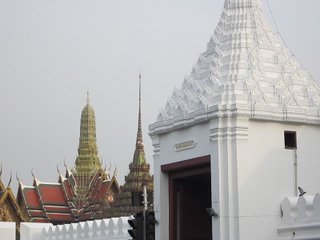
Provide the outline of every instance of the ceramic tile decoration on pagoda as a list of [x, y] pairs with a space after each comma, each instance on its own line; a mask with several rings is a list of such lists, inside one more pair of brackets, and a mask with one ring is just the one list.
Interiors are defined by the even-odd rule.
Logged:
[[144, 148], [143, 137], [142, 132], [141, 109], [141, 73], [139, 76], [139, 102], [138, 123], [138, 127], [136, 139], [135, 149], [133, 159], [129, 166], [129, 173], [125, 177], [125, 184], [121, 188], [121, 192], [117, 195], [115, 200], [112, 206], [112, 216], [128, 216], [133, 214], [139, 212], [143, 211], [143, 205], [142, 201], [143, 187], [145, 184], [147, 191], [148, 208], [149, 210], [153, 209], [153, 191], [154, 187], [153, 182], [153, 176], [150, 175], [150, 165], [147, 163]]
[[66, 173], [64, 177], [59, 173], [59, 179], [58, 183], [41, 182], [34, 176], [33, 186], [26, 186], [19, 181], [19, 186], [17, 198], [19, 205], [31, 222], [49, 222], [55, 224], [69, 223], [103, 218], [110, 207], [110, 203], [112, 203], [114, 194], [119, 193], [119, 186], [115, 177], [110, 177], [110, 174], [103, 169], [99, 159], [96, 141], [96, 135], [95, 116], [93, 108], [89, 103], [89, 97], [87, 103], [83, 110], [81, 115], [80, 134], [78, 153], [75, 163], [75, 167], [71, 169], [66, 168]]

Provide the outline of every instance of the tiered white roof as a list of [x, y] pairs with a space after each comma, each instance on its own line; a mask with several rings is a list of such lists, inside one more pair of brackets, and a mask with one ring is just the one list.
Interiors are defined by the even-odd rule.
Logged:
[[184, 79], [181, 89], [175, 89], [164, 108], [160, 111], [156, 123], [150, 125], [150, 134], [167, 131], [175, 127], [190, 125], [218, 116], [231, 115], [243, 116], [254, 119], [266, 119], [280, 121], [302, 122], [316, 124], [320, 124], [320, 88], [307, 71], [302, 68], [292, 54], [282, 43], [278, 35], [273, 32], [262, 12], [261, 0], [226, 0], [220, 20], [207, 46], [206, 51], [201, 54], [189, 76]]

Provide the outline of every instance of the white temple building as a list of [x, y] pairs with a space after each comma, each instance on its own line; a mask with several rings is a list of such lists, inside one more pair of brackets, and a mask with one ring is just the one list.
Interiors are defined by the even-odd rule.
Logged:
[[[189, 76], [185, 78], [180, 89], [175, 89], [165, 106], [160, 112], [156, 122], [149, 126], [149, 131], [154, 147], [154, 196], [156, 217], [158, 221], [156, 228], [156, 239], [161, 240], [209, 239], [220, 240], [251, 240], [296, 239], [320, 239], [320, 198], [316, 194], [320, 192], [320, 88], [307, 71], [302, 68], [269, 25], [263, 13], [261, 0], [225, 0], [224, 8], [219, 22], [207, 46], [206, 51], [201, 54]], [[298, 187], [308, 192], [298, 199]]]

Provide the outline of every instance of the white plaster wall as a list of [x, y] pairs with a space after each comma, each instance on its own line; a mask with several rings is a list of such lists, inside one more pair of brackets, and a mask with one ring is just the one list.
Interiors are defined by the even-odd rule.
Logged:
[[284, 130], [297, 131], [297, 143], [298, 147], [297, 151], [298, 161], [298, 185], [304, 188], [308, 193], [313, 194], [320, 192], [320, 176], [319, 172], [320, 166], [320, 147], [316, 145], [320, 142], [320, 127], [309, 125], [286, 124], [274, 122], [249, 121], [248, 140], [237, 140], [238, 185], [239, 195], [239, 222], [240, 240], [254, 239], [265, 240], [277, 239], [278, 236], [277, 229], [280, 223], [280, 203], [283, 198], [290, 196], [294, 196], [294, 154], [292, 150], [285, 149], [284, 144]]
[[[237, 137], [246, 139], [247, 135], [247, 122], [242, 119], [228, 118], [219, 118], [206, 123], [201, 124], [158, 136], [153, 136], [153, 142], [155, 149], [154, 161], [155, 169], [155, 204], [156, 216], [160, 223], [156, 227], [156, 239], [165, 240], [169, 238], [169, 216], [168, 193], [168, 179], [167, 174], [161, 172], [161, 165], [199, 157], [207, 155], [211, 155], [211, 167], [212, 207], [218, 212], [219, 217], [212, 219], [213, 239], [233, 240], [239, 239], [238, 202], [238, 185], [237, 154], [236, 141]], [[196, 147], [188, 150], [177, 152], [174, 151], [174, 145], [193, 139], [198, 142]]]
[[[155, 152], [154, 156], [155, 172], [155, 206], [156, 216], [159, 222], [156, 227], [156, 238], [163, 240], [168, 239], [169, 229], [168, 180], [167, 174], [161, 172], [161, 165], [207, 155], [211, 155], [212, 191], [212, 205], [219, 214], [219, 218], [213, 218], [213, 239], [226, 240], [269, 240], [278, 238], [277, 228], [280, 224], [281, 218], [280, 204], [283, 198], [294, 195], [295, 190], [294, 183], [294, 150], [287, 150], [284, 146], [284, 131], [297, 131], [298, 185], [302, 187], [310, 194], [320, 193], [320, 148], [318, 144], [320, 140], [320, 126], [274, 122], [256, 121], [240, 118], [219, 118], [212, 121], [158, 136], [152, 136]], [[197, 143], [196, 147], [188, 150], [177, 152], [173, 149], [175, 144], [194, 139]]]
[[[189, 128], [184, 129], [159, 136], [153, 136], [152, 138], [154, 146], [158, 144], [160, 145], [159, 151], [154, 154], [155, 189], [154, 196], [154, 207], [158, 224], [156, 224], [156, 239], [166, 240], [169, 239], [169, 213], [168, 178], [167, 174], [161, 172], [161, 165], [177, 162], [201, 156], [210, 155], [212, 154], [211, 147], [212, 144], [209, 137], [209, 123], [205, 123]], [[191, 140], [195, 140], [197, 143], [194, 148], [182, 151], [175, 151], [174, 146], [179, 143], [185, 142]]]
[[[165, 239], [163, 240], [169, 239], [169, 208], [168, 210], [169, 204], [169, 194], [162, 194], [164, 193], [168, 193], [168, 177], [166, 174], [162, 174], [161, 171], [161, 165], [159, 164], [154, 164], [154, 174], [155, 172], [154, 183], [155, 186], [154, 191], [154, 205], [155, 217], [158, 222], [155, 226], [156, 235], [156, 239]], [[158, 161], [158, 157], [154, 157], [155, 163]]]
[[297, 131], [298, 135], [297, 137], [298, 139], [298, 149], [297, 153], [298, 159], [298, 184], [306, 190], [310, 194], [315, 194], [320, 192], [320, 175], [319, 171], [320, 161], [320, 127], [300, 126]]
[[0, 239], [3, 240], [15, 240], [16, 238], [16, 228], [15, 230], [16, 225], [15, 222], [0, 222]]
[[[207, 155], [211, 153], [210, 149], [209, 132], [209, 126], [208, 122], [203, 124], [197, 125], [191, 128], [187, 128], [173, 132], [161, 135], [160, 142], [160, 147], [161, 145], [159, 164], [161, 165], [180, 161], [201, 156]], [[197, 143], [195, 147], [187, 150], [181, 151], [175, 151], [174, 146], [178, 143], [185, 142], [189, 140], [195, 140]]]

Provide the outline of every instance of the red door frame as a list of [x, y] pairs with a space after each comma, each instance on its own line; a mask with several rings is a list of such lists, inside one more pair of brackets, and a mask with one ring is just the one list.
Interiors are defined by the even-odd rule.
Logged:
[[176, 202], [176, 193], [174, 181], [177, 179], [204, 174], [211, 173], [210, 162], [210, 155], [199, 157], [174, 163], [162, 165], [160, 170], [165, 173], [169, 174], [169, 240], [176, 240], [177, 232], [177, 217], [175, 211], [177, 209]]

